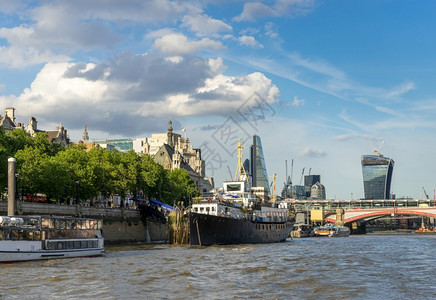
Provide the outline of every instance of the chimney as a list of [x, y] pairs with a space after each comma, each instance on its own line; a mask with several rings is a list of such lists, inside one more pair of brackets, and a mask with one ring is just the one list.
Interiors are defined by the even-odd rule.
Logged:
[[12, 108], [6, 108], [5, 111], [6, 116], [8, 116], [13, 122], [15, 125], [15, 116], [14, 114], [15, 108], [11, 107]]

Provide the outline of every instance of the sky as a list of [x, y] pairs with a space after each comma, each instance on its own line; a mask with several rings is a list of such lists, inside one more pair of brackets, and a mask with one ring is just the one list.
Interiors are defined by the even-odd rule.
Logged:
[[436, 66], [436, 2], [405, 0], [266, 0], [262, 1], [208, 0], [201, 1], [135, 0], [16, 1], [0, 0], [0, 107], [15, 107], [16, 121], [26, 124], [35, 116], [41, 130], [55, 130], [60, 123], [67, 129], [72, 142], [81, 139], [86, 122], [90, 139], [150, 137], [152, 133], [164, 133], [172, 119], [174, 131], [189, 137], [194, 148], [200, 148], [206, 163], [206, 175], [214, 177], [217, 186], [235, 176], [236, 166], [235, 144], [239, 138], [244, 144], [244, 158], [248, 158], [253, 134], [261, 137], [268, 175], [277, 174], [276, 191], [281, 192], [287, 173], [295, 184], [300, 184], [304, 175], [320, 175], [329, 199], [343, 200], [364, 198], [360, 158], [375, 148], [395, 161], [391, 190], [398, 197], [424, 198], [424, 188], [431, 199], [435, 196], [436, 102], [435, 90]]

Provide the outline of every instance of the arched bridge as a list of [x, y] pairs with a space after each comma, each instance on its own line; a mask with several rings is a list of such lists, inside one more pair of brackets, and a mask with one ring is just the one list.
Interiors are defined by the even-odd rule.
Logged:
[[406, 215], [411, 216], [423, 216], [436, 218], [436, 200], [432, 200], [428, 199], [424, 200], [410, 199], [395, 199], [391, 200], [345, 200], [341, 201], [333, 200], [294, 200], [291, 202], [295, 211], [300, 212], [310, 211], [314, 209], [319, 209], [324, 211], [324, 221], [335, 223], [337, 215], [335, 213], [336, 209], [340, 208], [344, 210], [344, 223], [347, 224], [362, 220], [367, 221], [373, 219], [390, 216], [402, 216]]
[[[432, 217], [436, 218], [436, 207], [403, 207], [399, 208], [388, 208], [366, 209], [354, 209], [352, 208], [348, 209], [344, 209], [344, 223], [346, 224], [362, 220], [369, 220], [382, 217], [390, 216], [394, 217], [395, 216], [405, 215], [422, 216]], [[325, 218], [325, 221], [335, 223], [336, 219], [336, 215], [330, 215]]]

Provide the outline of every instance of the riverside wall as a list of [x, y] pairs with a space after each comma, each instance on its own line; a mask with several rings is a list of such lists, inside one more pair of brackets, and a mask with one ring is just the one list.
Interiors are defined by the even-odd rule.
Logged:
[[[133, 209], [117, 208], [94, 207], [88, 206], [68, 205], [26, 202], [17, 201], [17, 216], [22, 215], [48, 215], [71, 216], [76, 216], [102, 219], [104, 235], [106, 244], [150, 243], [163, 243], [168, 241], [169, 235], [167, 225], [149, 218], [143, 218], [138, 210]], [[8, 201], [0, 201], [0, 215], [8, 215]]]

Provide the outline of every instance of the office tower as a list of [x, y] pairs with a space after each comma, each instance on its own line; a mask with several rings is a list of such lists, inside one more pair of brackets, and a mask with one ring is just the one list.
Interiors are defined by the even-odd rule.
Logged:
[[382, 156], [382, 154], [376, 150], [375, 150], [372, 155], [363, 155], [361, 158], [362, 169], [364, 189], [365, 199], [390, 199], [390, 191], [392, 175], [394, 163], [392, 159]]
[[253, 137], [253, 143], [251, 147], [250, 159], [251, 161], [251, 166], [252, 186], [255, 187], [264, 187], [269, 192], [269, 184], [267, 172], [262, 147], [261, 140], [259, 136], [255, 135]]

